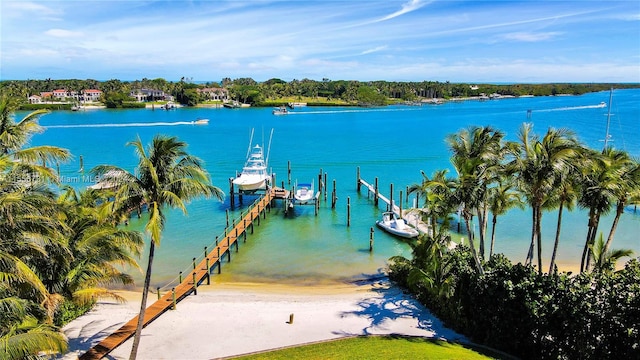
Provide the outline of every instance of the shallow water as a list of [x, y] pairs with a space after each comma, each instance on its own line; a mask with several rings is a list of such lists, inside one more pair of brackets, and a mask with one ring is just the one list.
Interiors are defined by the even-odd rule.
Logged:
[[[596, 107], [601, 102], [608, 102], [609, 91], [576, 96], [523, 98], [486, 101], [462, 101], [421, 107], [397, 106], [378, 108], [297, 108], [285, 116], [273, 116], [268, 108], [244, 109], [113, 110], [59, 111], [41, 117], [41, 124], [48, 127], [45, 133], [34, 137], [32, 144], [49, 144], [67, 148], [76, 156], [70, 163], [60, 165], [63, 181], [80, 188], [91, 185], [87, 172], [79, 172], [81, 155], [85, 171], [99, 164], [113, 164], [132, 170], [136, 163], [133, 148], [124, 145], [139, 136], [146, 144], [158, 133], [177, 136], [189, 144], [189, 152], [203, 159], [215, 185], [228, 192], [229, 177], [233, 177], [244, 163], [251, 129], [255, 129], [254, 143], [268, 144], [268, 133], [274, 129], [268, 165], [276, 175], [276, 184], [291, 188], [295, 182], [318, 182], [317, 176], [321, 169], [326, 172], [329, 186], [336, 180], [339, 202], [333, 211], [329, 202], [322, 201], [318, 217], [314, 215], [313, 207], [297, 207], [293, 217], [285, 218], [280, 207], [275, 208], [233, 256], [231, 263], [223, 265], [222, 278], [232, 281], [273, 281], [311, 284], [329, 281], [342, 281], [380, 273], [390, 256], [411, 254], [407, 244], [375, 228], [374, 252], [369, 253], [369, 231], [384, 208], [376, 209], [365, 191], [356, 193], [356, 168], [360, 167], [362, 178], [370, 182], [379, 177], [381, 192], [388, 196], [391, 182], [395, 185], [394, 198], [409, 185], [421, 181], [420, 170], [428, 174], [443, 168], [451, 168], [444, 137], [470, 125], [490, 125], [505, 131], [509, 140], [515, 140], [522, 121], [534, 122], [536, 133], [543, 134], [549, 126], [572, 128], [585, 144], [600, 149], [605, 132], [607, 108]], [[223, 203], [212, 200], [198, 200], [189, 204], [187, 217], [177, 210], [169, 211], [161, 245], [156, 253], [153, 283], [160, 286], [190, 268], [193, 257], [201, 257], [205, 246], [211, 246], [226, 226], [226, 210], [235, 218], [255, 197], [245, 196], [243, 205], [231, 210], [228, 197]], [[634, 156], [640, 156], [640, 90], [618, 90], [614, 92], [610, 130], [616, 147], [625, 149]], [[498, 219], [496, 249], [515, 261], [523, 261], [527, 252], [530, 234], [530, 210], [516, 210]], [[565, 214], [558, 262], [567, 268], [573, 268], [579, 260], [586, 231], [586, 212], [576, 210]], [[613, 248], [632, 248], [640, 254], [640, 213], [628, 212], [621, 220]], [[555, 230], [556, 212], [548, 212], [543, 216], [544, 264], [548, 264]], [[600, 231], [608, 232], [611, 221], [611, 215], [601, 221]], [[346, 226], [347, 198], [351, 201], [351, 226]], [[211, 119], [208, 125], [191, 125], [198, 117]], [[142, 229], [144, 220], [133, 218], [130, 227]], [[292, 167], [291, 185], [287, 180], [287, 161]], [[531, 118], [527, 118], [527, 109], [532, 109]]]

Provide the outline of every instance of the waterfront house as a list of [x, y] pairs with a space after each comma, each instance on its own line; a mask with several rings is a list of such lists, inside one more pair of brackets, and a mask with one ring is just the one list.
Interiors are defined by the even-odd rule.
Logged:
[[200, 94], [203, 95], [206, 99], [211, 100], [215, 100], [224, 101], [228, 100], [228, 90], [223, 88], [203, 88], [201, 89], [199, 88], [195, 90]]
[[28, 100], [30, 104], [38, 104], [42, 102], [42, 100], [41, 96], [37, 95], [32, 95], [30, 96], [29, 96]]

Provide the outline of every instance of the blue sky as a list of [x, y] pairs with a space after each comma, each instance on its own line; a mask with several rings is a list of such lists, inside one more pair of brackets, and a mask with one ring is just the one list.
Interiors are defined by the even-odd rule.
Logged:
[[588, 0], [518, 1], [333, 0], [329, 1], [146, 1], [130, 0], [104, 1], [82, 0], [50, 1], [0, 0], [0, 79], [115, 79], [130, 80], [161, 77], [174, 82], [184, 76], [197, 81], [219, 81], [223, 78], [250, 77], [258, 81], [270, 79], [358, 80], [487, 82], [640, 82], [640, 0], [592, 1]]

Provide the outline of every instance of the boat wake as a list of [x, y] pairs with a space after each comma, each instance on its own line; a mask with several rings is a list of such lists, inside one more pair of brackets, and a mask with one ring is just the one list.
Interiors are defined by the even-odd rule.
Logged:
[[565, 107], [549, 109], [545, 109], [535, 110], [533, 111], [540, 112], [546, 112], [563, 111], [578, 110], [587, 109], [606, 108], [606, 104], [604, 103], [599, 103], [601, 104], [593, 105], [577, 106]]
[[197, 121], [181, 121], [177, 122], [161, 122], [139, 123], [118, 123], [96, 124], [87, 124], [65, 125], [54, 125], [42, 126], [45, 128], [96, 128], [121, 127], [143, 127], [166, 126], [194, 125], [195, 125]]
[[375, 109], [363, 109], [341, 110], [329, 110], [307, 111], [291, 111], [286, 115], [296, 115], [319, 114], [330, 114], [353, 113], [358, 113], [379, 112], [386, 112], [409, 111], [416, 111], [420, 109], [410, 108], [405, 109], [397, 108], [387, 109], [383, 108]]

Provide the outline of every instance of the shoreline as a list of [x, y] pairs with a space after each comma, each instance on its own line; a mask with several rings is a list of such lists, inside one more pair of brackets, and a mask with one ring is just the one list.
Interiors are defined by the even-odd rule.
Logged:
[[[145, 328], [138, 355], [142, 359], [174, 359], [178, 358], [207, 359], [238, 355], [357, 335], [394, 334], [435, 338], [451, 341], [468, 342], [463, 336], [447, 328], [424, 307], [385, 278], [359, 284], [344, 284], [340, 286], [302, 286], [273, 283], [222, 283], [199, 287], [197, 295], [190, 295], [179, 303], [175, 311], [168, 311]], [[122, 305], [110, 300], [99, 301], [94, 309], [65, 326], [62, 330], [69, 339], [69, 352], [62, 358], [74, 359], [137, 315], [141, 293], [132, 291], [117, 291], [128, 301]], [[109, 354], [112, 359], [128, 359], [132, 343], [130, 339]], [[225, 341], [215, 340], [222, 334]], [[150, 297], [148, 306], [154, 301]]]

